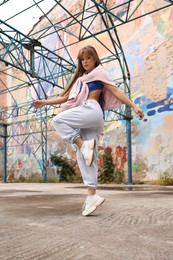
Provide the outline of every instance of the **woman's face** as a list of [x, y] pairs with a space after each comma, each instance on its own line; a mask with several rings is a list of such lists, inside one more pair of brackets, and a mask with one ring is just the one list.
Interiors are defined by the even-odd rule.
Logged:
[[82, 66], [87, 73], [89, 73], [96, 67], [95, 63], [96, 65], [96, 61], [95, 59], [91, 54], [87, 53], [84, 52], [82, 58], [81, 57], [81, 62]]

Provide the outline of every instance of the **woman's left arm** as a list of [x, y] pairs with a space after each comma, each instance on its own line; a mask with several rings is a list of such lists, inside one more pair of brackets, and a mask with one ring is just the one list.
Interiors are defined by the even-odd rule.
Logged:
[[125, 104], [133, 109], [135, 113], [139, 115], [140, 119], [140, 120], [144, 118], [144, 114], [142, 110], [143, 109], [141, 109], [130, 100], [127, 95], [125, 95], [123, 91], [117, 87], [111, 85], [106, 83], [103, 83], [105, 88], [107, 88], [114, 96], [120, 100]]

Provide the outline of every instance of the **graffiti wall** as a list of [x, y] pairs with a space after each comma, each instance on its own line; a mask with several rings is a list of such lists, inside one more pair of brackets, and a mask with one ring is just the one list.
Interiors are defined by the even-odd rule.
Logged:
[[119, 33], [125, 52], [130, 69], [132, 78], [132, 97], [135, 103], [139, 105], [145, 112], [145, 117], [143, 122], [139, 122], [135, 117], [132, 123], [133, 129], [133, 161], [135, 165], [139, 163], [145, 166], [145, 171], [148, 178], [154, 178], [165, 172], [173, 173], [173, 159], [172, 161], [173, 150], [171, 145], [173, 121], [173, 46], [173, 29], [172, 25], [173, 21], [173, 9], [165, 10], [166, 11], [149, 15], [141, 19], [139, 24], [135, 26], [135, 21], [131, 26], [133, 27], [128, 26], [128, 32], [132, 35], [127, 39], [122, 30]]

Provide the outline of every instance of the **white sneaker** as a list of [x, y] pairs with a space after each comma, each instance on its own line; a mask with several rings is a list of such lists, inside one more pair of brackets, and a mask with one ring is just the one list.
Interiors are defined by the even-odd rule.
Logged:
[[85, 160], [87, 166], [91, 166], [92, 162], [93, 162], [94, 154], [95, 143], [96, 143], [95, 139], [91, 139], [91, 140], [84, 141], [84, 142], [80, 150], [82, 155]]
[[82, 213], [83, 216], [87, 216], [94, 212], [98, 206], [100, 206], [105, 200], [104, 198], [97, 195], [95, 195], [93, 199], [94, 200], [88, 201], [86, 200], [84, 205], [84, 209]]

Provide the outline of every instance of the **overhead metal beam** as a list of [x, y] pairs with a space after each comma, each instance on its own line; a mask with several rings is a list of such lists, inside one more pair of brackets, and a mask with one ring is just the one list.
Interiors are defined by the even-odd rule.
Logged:
[[[0, 19], [0, 23], [6, 27], [0, 30], [0, 42], [1, 46], [0, 53], [0, 60], [6, 64], [6, 66], [10, 65], [18, 69], [19, 69], [33, 78], [47, 82], [55, 86], [63, 88], [58, 84], [58, 77], [62, 77], [67, 74], [73, 72], [75, 67], [74, 63], [60, 56], [59, 55], [43, 46], [37, 39], [33, 39], [25, 35], [6, 23], [1, 20]], [[36, 68], [35, 64], [35, 60], [39, 64]]]
[[1, 0], [0, 2], [0, 6], [4, 4], [10, 0]]
[[[128, 0], [121, 4], [114, 3], [109, 9], [107, 6], [108, 0], [101, 1], [95, 0], [89, 0], [94, 4], [91, 6], [86, 8], [86, 0], [83, 0], [83, 8], [80, 12], [76, 13], [70, 13], [65, 6], [56, 0], [55, 1], [65, 12], [68, 16], [60, 21], [54, 24], [54, 28], [56, 28], [56, 33], [61, 31], [69, 35], [73, 35], [76, 40], [71, 44], [74, 44], [80, 40], [85, 40], [91, 37], [99, 35], [112, 29], [133, 21], [140, 18], [152, 13], [157, 12], [163, 9], [171, 7], [173, 4], [173, 0], [159, 0], [160, 7], [150, 10], [141, 12], [141, 14], [138, 12], [143, 5], [147, 1], [140, 0], [134, 9], [133, 5], [134, 0]], [[94, 28], [92, 33], [90, 32], [91, 20], [94, 21], [99, 15], [103, 16], [106, 15], [112, 17], [114, 24], [108, 28], [104, 27], [102, 22], [99, 29]], [[51, 25], [43, 29], [38, 32], [34, 32], [30, 34], [30, 37], [34, 37], [36, 34], [38, 40], [42, 39], [42, 38], [46, 37], [55, 32], [50, 32]], [[123, 18], [121, 13], [117, 14], [118, 9], [122, 7], [126, 8], [123, 12]], [[77, 25], [80, 26], [73, 34], [71, 28]], [[96, 10], [96, 6], [100, 8], [100, 11]], [[85, 35], [87, 31], [88, 35], [86, 37]], [[62, 24], [64, 25], [62, 28]], [[81, 33], [83, 30], [83, 34]]]

